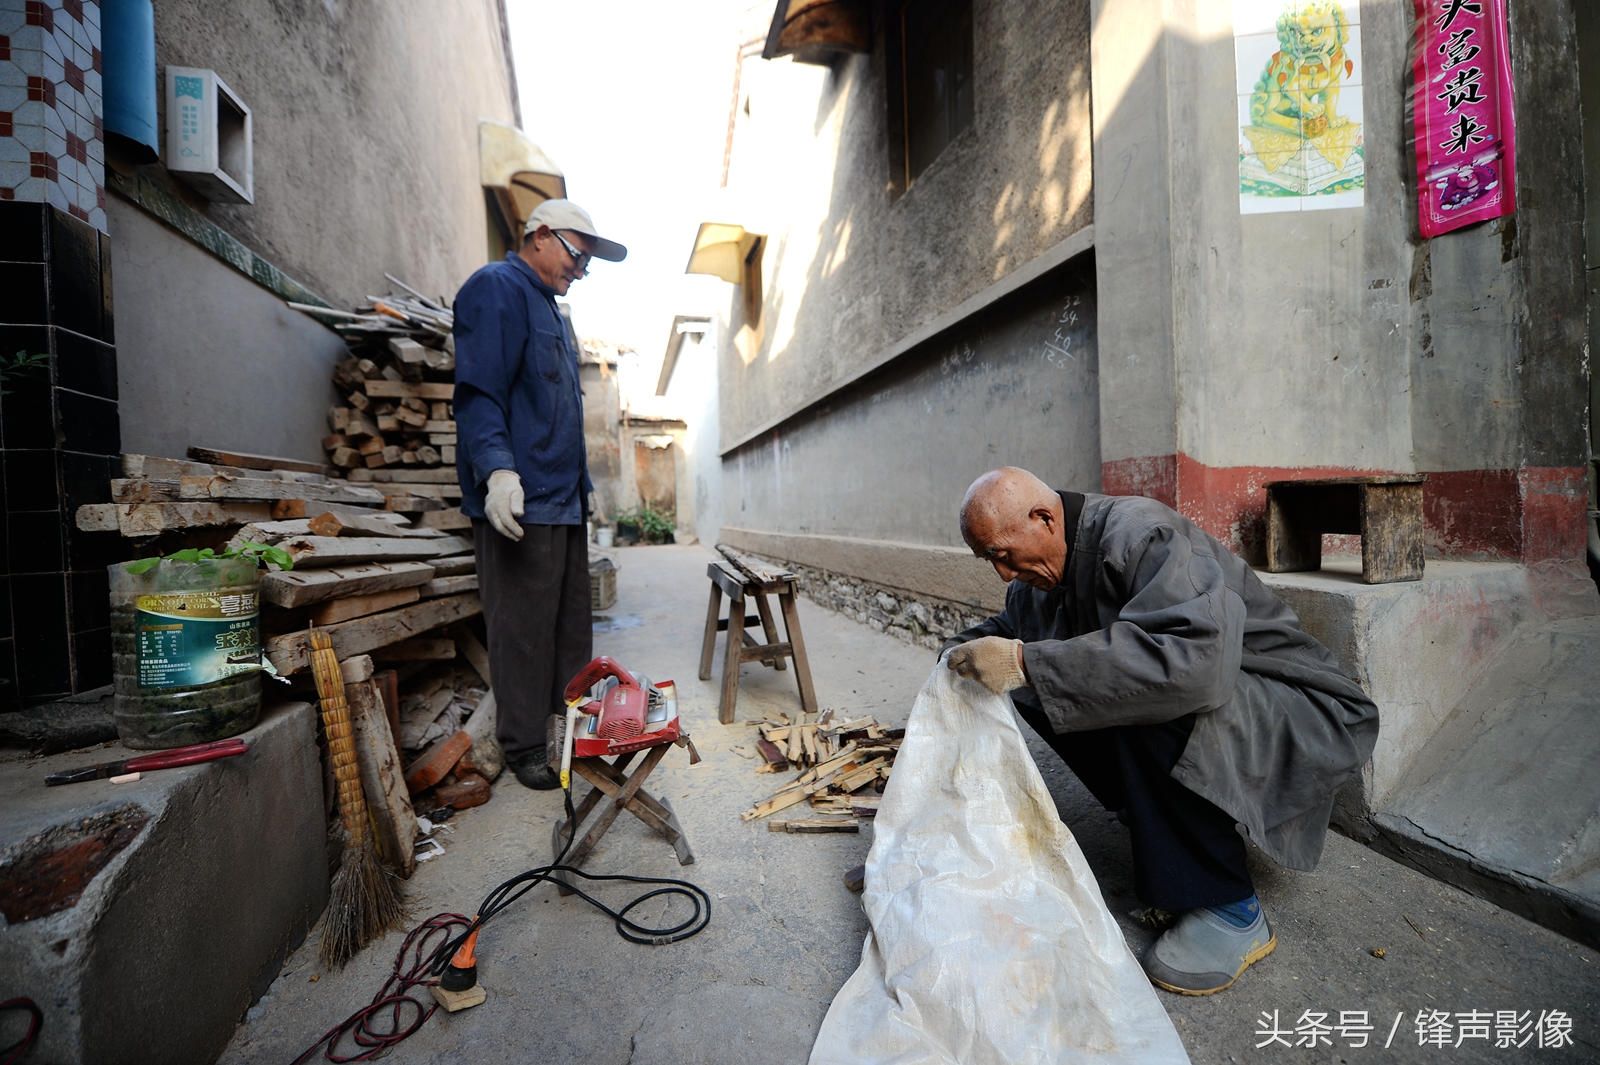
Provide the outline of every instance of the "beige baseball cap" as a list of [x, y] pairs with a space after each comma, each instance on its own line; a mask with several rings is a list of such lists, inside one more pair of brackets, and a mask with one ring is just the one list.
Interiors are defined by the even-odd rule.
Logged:
[[619, 262], [626, 258], [627, 247], [599, 235], [591, 217], [585, 209], [568, 199], [548, 199], [536, 207], [527, 219], [524, 229], [524, 237], [532, 233], [542, 225], [554, 230], [569, 230], [585, 235], [594, 242], [593, 256], [609, 261]]

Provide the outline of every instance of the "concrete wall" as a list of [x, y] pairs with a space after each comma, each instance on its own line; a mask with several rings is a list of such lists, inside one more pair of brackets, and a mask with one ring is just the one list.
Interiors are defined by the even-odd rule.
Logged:
[[679, 441], [683, 470], [679, 488], [678, 528], [680, 541], [692, 536], [709, 545], [719, 541], [723, 520], [723, 480], [718, 413], [718, 332], [713, 322], [705, 335], [685, 334], [665, 396], [669, 404], [684, 420], [687, 427]]
[[479, 183], [478, 121], [486, 118], [516, 125], [508, 58], [502, 53], [499, 11], [496, 0], [455, 0], [440, 5], [423, 0], [257, 0], [225, 4], [196, 0], [161, 0], [155, 5], [158, 66], [212, 67], [253, 110], [255, 204], [242, 206], [198, 205], [223, 228], [339, 306], [388, 289], [382, 273], [393, 272], [423, 292], [449, 295], [486, 258], [485, 196]]
[[115, 245], [113, 284], [118, 330], [118, 387], [123, 413], [122, 449], [135, 453], [182, 456], [190, 445], [227, 448], [322, 462], [321, 438], [327, 431], [326, 410], [338, 398], [330, 382], [331, 366], [346, 351], [342, 338], [307, 316], [287, 308], [281, 298], [213, 259], [208, 253], [115, 196], [106, 203]]
[[1366, 175], [1364, 207], [1243, 215], [1239, 207], [1234, 32], [1228, 5], [1096, 1], [1094, 13], [1095, 222], [1102, 330], [1101, 409], [1120, 416], [1105, 419], [1106, 487], [1164, 497], [1252, 555], [1259, 547], [1266, 480], [1355, 470], [1428, 472], [1429, 545], [1438, 555], [1581, 558], [1586, 369], [1584, 334], [1578, 105], [1575, 66], [1571, 5], [1512, 0], [1510, 15], [1515, 97], [1564, 104], [1517, 108], [1519, 205], [1516, 215], [1424, 241], [1416, 236], [1415, 175], [1405, 111], [1412, 10], [1409, 0], [1369, 0], [1359, 5]]
[[625, 506], [623, 502], [621, 437], [619, 432], [620, 396], [615, 363], [598, 361], [585, 357], [580, 366], [580, 383], [583, 391], [585, 440], [588, 469], [594, 488], [596, 522], [610, 523], [617, 512]]
[[[1098, 428], [1092, 270], [1082, 262], [1060, 265], [1091, 246], [1088, 4], [973, 0], [974, 121], [904, 190], [890, 158], [895, 141], [882, 25], [871, 54], [842, 58], [831, 68], [751, 58], [742, 63], [730, 162], [728, 218], [766, 236], [760, 315], [747, 313], [745, 290], [731, 290], [719, 360], [725, 526], [751, 534], [774, 533], [945, 546], [956, 542], [954, 510], [974, 475], [1002, 462], [1031, 463], [1042, 475], [1081, 487], [1098, 488]], [[835, 557], [795, 560], [842, 573]], [[1058, 327], [1077, 347], [1053, 339]], [[1057, 321], [1076, 308], [1076, 321]]]

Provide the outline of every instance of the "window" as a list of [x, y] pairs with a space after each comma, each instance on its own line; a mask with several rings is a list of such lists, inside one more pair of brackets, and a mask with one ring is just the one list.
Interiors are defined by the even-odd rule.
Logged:
[[890, 153], [902, 188], [908, 186], [972, 122], [974, 110], [972, 24], [971, 0], [904, 0], [891, 19], [889, 47], [892, 85], [899, 90], [891, 93], [890, 108], [899, 112], [890, 128], [899, 127], [900, 137]]

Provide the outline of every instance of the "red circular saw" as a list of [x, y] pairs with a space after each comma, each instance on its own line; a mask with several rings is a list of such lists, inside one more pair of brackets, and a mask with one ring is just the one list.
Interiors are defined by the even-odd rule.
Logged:
[[668, 680], [657, 684], [642, 675], [632, 674], [609, 656], [596, 657], [568, 683], [563, 693], [568, 709], [562, 755], [564, 787], [567, 783], [567, 770], [571, 758], [608, 757], [680, 741], [681, 732], [675, 682]]

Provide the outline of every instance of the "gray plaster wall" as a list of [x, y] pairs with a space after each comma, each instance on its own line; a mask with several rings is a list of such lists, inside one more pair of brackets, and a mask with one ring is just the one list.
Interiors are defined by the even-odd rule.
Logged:
[[876, 27], [873, 53], [842, 58], [831, 68], [748, 57], [741, 66], [724, 218], [768, 237], [763, 259], [763, 304], [757, 321], [745, 315], [742, 292], [733, 292], [721, 360], [721, 442], [725, 450], [826, 395], [897, 342], [1092, 223], [1087, 0], [973, 0], [974, 121], [902, 192], [891, 162], [892, 129], [883, 26]]
[[918, 349], [724, 457], [724, 523], [731, 526], [800, 535], [897, 541], [960, 548], [956, 511], [965, 488], [980, 473], [1001, 464], [1025, 465], [1055, 486], [1098, 490], [1100, 469], [1093, 256], [1083, 255], [932, 339]]
[[338, 399], [330, 381], [331, 368], [346, 349], [341, 337], [308, 317], [287, 307], [279, 296], [259, 286], [120, 198], [107, 200], [108, 222], [115, 249], [112, 275], [118, 346], [118, 379], [123, 451], [181, 457], [194, 445], [321, 461], [327, 408]]
[[241, 206], [211, 205], [192, 199], [214, 222], [338, 306], [389, 290], [383, 272], [394, 272], [422, 291], [449, 296], [486, 257], [488, 227], [485, 199], [479, 180], [478, 121], [485, 118], [516, 125], [509, 60], [503, 53], [497, 0], [256, 0], [222, 4], [204, 0], [161, 0], [155, 6], [157, 60], [162, 78], [168, 65], [214, 68], [253, 111], [255, 203]]
[[1509, 4], [1517, 100], [1567, 100], [1572, 106], [1519, 107], [1517, 215], [1423, 241], [1417, 237], [1416, 176], [1405, 110], [1412, 12], [1410, 0], [1367, 0], [1360, 4], [1366, 183], [1364, 207], [1244, 216], [1239, 208], [1233, 26], [1228, 5], [1095, 0], [1093, 41], [1096, 138], [1095, 227], [1102, 299], [1103, 409], [1127, 412], [1120, 425], [1107, 420], [1107, 459], [1182, 453], [1213, 466], [1308, 466], [1440, 470], [1581, 464], [1587, 372], [1583, 352], [1581, 160], [1571, 4], [1521, 0]]

